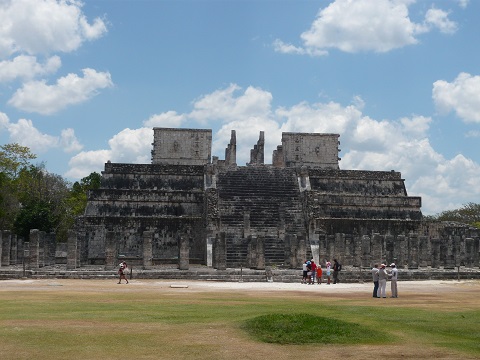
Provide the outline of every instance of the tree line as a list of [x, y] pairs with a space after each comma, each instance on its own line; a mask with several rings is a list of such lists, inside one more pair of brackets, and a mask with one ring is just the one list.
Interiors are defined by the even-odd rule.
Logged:
[[72, 228], [76, 217], [83, 214], [87, 203], [87, 191], [100, 187], [101, 175], [95, 172], [77, 182], [71, 183], [60, 176], [47, 171], [44, 163], [31, 164], [38, 157], [27, 147], [14, 143], [0, 146], [0, 230], [10, 230], [17, 235], [28, 240], [31, 228], [47, 232], [55, 232], [58, 241], [62, 242], [66, 241], [68, 230]]
[[[72, 184], [60, 176], [47, 171], [43, 162], [35, 165], [31, 162], [38, 157], [27, 147], [14, 143], [0, 146], [0, 230], [10, 230], [17, 235], [28, 239], [31, 228], [47, 232], [56, 232], [58, 242], [66, 242], [68, 230], [74, 226], [75, 218], [83, 214], [87, 203], [87, 194], [89, 190], [100, 188], [101, 174], [94, 172]], [[442, 221], [454, 221], [468, 224], [480, 228], [480, 204], [469, 203], [458, 209], [445, 211], [433, 216], [425, 216], [425, 220]]]

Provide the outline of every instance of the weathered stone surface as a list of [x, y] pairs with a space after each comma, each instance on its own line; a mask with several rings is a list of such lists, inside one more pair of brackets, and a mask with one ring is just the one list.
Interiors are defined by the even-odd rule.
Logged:
[[[395, 171], [339, 170], [338, 134], [283, 133], [281, 145], [274, 151], [272, 165], [264, 165], [264, 132], [260, 133], [259, 140], [251, 152], [248, 166], [236, 166], [236, 134], [233, 130], [223, 161], [211, 156], [211, 130], [154, 128], [152, 164], [105, 164], [100, 189], [89, 192], [86, 213], [76, 221], [75, 234], [69, 234], [66, 264], [68, 269], [85, 266], [101, 266], [110, 270], [121, 257], [134, 266], [147, 270], [158, 265], [175, 264], [178, 269], [187, 271], [192, 264], [203, 264], [219, 270], [249, 267], [253, 269], [280, 268], [300, 268], [304, 261], [313, 257], [321, 265], [335, 257], [346, 266], [367, 268], [376, 263], [393, 262], [403, 269], [479, 267], [479, 230], [463, 224], [423, 222], [421, 210], [421, 198], [408, 196], [401, 174]], [[31, 268], [40, 268], [55, 262], [54, 237], [32, 229], [29, 246]], [[18, 238], [17, 255], [13, 255], [13, 243], [6, 240], [10, 235], [2, 231], [1, 266], [12, 262], [12, 257], [23, 256], [23, 240]]]

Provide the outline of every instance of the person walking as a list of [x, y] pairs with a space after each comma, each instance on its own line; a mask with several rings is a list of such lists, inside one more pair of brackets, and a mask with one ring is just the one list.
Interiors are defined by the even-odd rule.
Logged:
[[397, 286], [398, 274], [398, 270], [396, 267], [395, 263], [392, 263], [390, 266], [392, 269], [390, 273], [391, 281], [391, 288], [392, 298], [396, 298], [398, 297]]
[[120, 264], [118, 271], [119, 276], [119, 280], [118, 284], [121, 284], [122, 279], [125, 279], [127, 285], [129, 283], [128, 280], [125, 275], [126, 267], [126, 263], [124, 262]]
[[338, 259], [334, 259], [333, 272], [334, 270], [333, 277], [333, 283], [335, 284], [339, 283], [339, 272], [341, 271], [342, 267], [342, 265], [336, 260]]
[[379, 286], [379, 274], [378, 264], [375, 264], [371, 271], [372, 273], [373, 281], [374, 285], [373, 292], [373, 297], [376, 298], [378, 297], [377, 294]]
[[381, 264], [381, 265], [378, 272], [379, 280], [379, 287], [377, 293], [377, 297], [379, 297], [386, 298], [386, 285], [388, 277], [388, 273], [386, 271], [386, 266], [385, 264]]

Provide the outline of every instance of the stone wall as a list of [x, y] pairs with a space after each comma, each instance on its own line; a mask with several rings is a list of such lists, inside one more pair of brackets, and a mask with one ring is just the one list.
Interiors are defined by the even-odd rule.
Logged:
[[212, 131], [209, 129], [188, 129], [166, 128], [154, 128], [154, 138], [152, 154], [152, 164], [199, 165], [204, 165], [211, 161], [211, 151]]

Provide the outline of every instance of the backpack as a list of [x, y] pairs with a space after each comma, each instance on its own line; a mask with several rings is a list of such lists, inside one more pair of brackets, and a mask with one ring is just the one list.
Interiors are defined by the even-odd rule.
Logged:
[[337, 267], [338, 271], [341, 271], [342, 270], [342, 266], [339, 262]]

